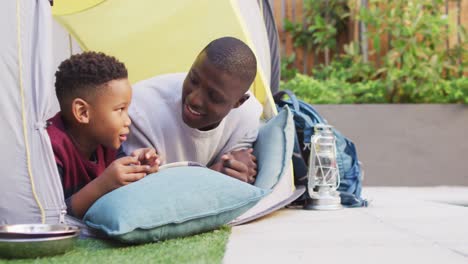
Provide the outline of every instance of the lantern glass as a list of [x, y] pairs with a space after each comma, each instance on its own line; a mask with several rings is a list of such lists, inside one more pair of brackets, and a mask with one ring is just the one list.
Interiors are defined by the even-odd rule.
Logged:
[[336, 141], [331, 125], [317, 124], [314, 129], [314, 134], [311, 139], [311, 153], [309, 163], [309, 171], [308, 175], [309, 179], [308, 184], [308, 193], [311, 198], [308, 202], [305, 208], [307, 209], [328, 210], [341, 209], [341, 200], [337, 189], [339, 185], [339, 171], [336, 159], [337, 155], [336, 148]]

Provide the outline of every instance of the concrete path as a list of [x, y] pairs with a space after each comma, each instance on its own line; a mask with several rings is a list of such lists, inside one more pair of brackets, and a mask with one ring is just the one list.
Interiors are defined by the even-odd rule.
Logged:
[[224, 263], [322, 263], [359, 264], [370, 263], [374, 264], [397, 263], [435, 263], [449, 264], [468, 263], [468, 187], [431, 187], [427, 188], [385, 187], [365, 187], [364, 196], [372, 200], [369, 208], [345, 209], [338, 211], [309, 211], [297, 209], [283, 209], [254, 222], [233, 228], [224, 258]]

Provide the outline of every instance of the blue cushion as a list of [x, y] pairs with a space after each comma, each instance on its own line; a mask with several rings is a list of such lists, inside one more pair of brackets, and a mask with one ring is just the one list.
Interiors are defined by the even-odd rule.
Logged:
[[149, 175], [139, 181], [117, 189], [103, 196], [94, 203], [84, 216], [84, 221], [88, 226], [101, 230], [108, 235], [124, 242], [133, 243], [140, 243], [151, 242], [194, 234], [215, 229], [222, 225], [226, 224], [240, 215], [256, 204], [263, 197], [269, 192], [206, 168], [198, 167], [178, 167], [166, 169], [154, 174]]
[[254, 150], [253, 154], [257, 157], [258, 174], [254, 185], [263, 189], [269, 189], [273, 188], [286, 171], [285, 171], [291, 161], [293, 151], [295, 131], [293, 117], [292, 113], [286, 105], [278, 115], [269, 120], [265, 125], [261, 127], [256, 143], [254, 145]]

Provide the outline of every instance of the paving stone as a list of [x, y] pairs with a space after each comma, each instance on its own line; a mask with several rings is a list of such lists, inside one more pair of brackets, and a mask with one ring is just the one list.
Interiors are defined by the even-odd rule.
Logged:
[[468, 263], [468, 207], [462, 205], [468, 200], [468, 187], [436, 187], [420, 188], [367, 187], [363, 195], [374, 198], [371, 207], [346, 209], [335, 211], [311, 211], [296, 209], [283, 209], [251, 223], [233, 227], [224, 259], [224, 263], [310, 263], [314, 262], [333, 263], [376, 263], [380, 264], [391, 263]]

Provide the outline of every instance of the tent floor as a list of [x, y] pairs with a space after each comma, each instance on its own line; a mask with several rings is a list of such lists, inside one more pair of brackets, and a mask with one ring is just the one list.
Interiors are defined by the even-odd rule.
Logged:
[[370, 199], [370, 206], [366, 208], [345, 209], [337, 211], [311, 211], [296, 209], [283, 209], [249, 224], [233, 227], [224, 258], [224, 263], [365, 263], [393, 264], [398, 263], [468, 263], [468, 187], [363, 187], [363, 197]]

